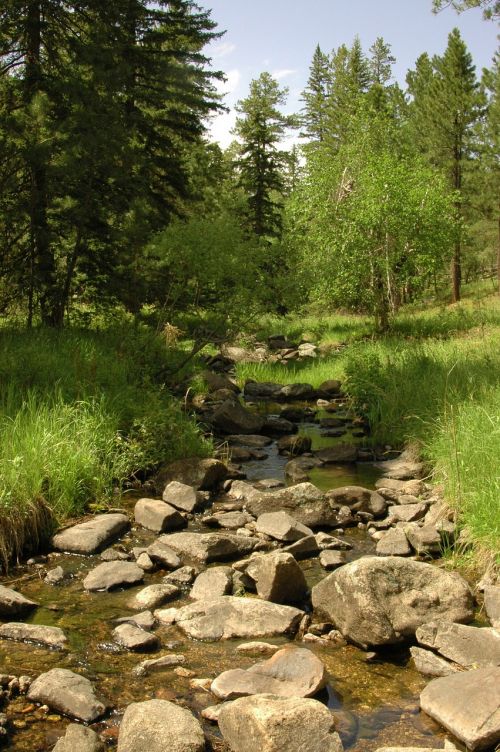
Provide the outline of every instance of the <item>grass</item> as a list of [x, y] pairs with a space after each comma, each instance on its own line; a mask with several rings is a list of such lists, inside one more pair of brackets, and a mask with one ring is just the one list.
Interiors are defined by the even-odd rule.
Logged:
[[44, 541], [57, 523], [84, 512], [91, 503], [104, 503], [125, 480], [152, 472], [162, 463], [181, 457], [210, 454], [211, 444], [202, 438], [193, 421], [182, 412], [178, 404], [166, 390], [163, 381], [171, 362], [171, 353], [162, 341], [149, 331], [129, 326], [97, 332], [70, 330], [59, 332], [40, 329], [31, 331], [0, 329], [0, 345], [3, 357], [0, 366], [0, 561], [5, 568], [12, 558], [18, 558], [29, 546], [34, 550]]

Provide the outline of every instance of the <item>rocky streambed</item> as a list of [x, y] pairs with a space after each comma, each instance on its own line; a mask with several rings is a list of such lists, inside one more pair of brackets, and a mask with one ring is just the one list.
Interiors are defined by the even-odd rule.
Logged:
[[442, 541], [454, 540], [454, 516], [423, 477], [426, 469], [409, 453], [398, 457], [384, 449], [374, 452], [362, 443], [368, 427], [349, 412], [337, 383], [331, 382], [318, 392], [295, 384], [283, 394], [281, 385], [251, 385], [245, 390], [246, 404], [217, 376], [210, 396], [198, 405], [201, 418], [221, 436], [223, 459], [181, 461], [165, 467], [140, 495], [124, 495], [118, 508], [63, 529], [53, 538], [51, 551], [14, 571], [0, 586], [0, 678], [3, 705], [0, 709], [0, 743], [13, 752], [94, 751], [117, 745], [119, 752], [215, 750], [241, 752], [316, 752], [404, 747], [493, 749], [500, 738], [500, 678], [499, 585], [485, 582], [480, 611], [475, 594], [459, 574], [446, 571], [438, 559]]

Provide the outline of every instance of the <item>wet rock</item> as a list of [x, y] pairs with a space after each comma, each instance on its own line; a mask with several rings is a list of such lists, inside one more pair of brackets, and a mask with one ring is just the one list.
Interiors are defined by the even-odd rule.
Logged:
[[500, 634], [493, 628], [481, 628], [443, 621], [433, 621], [424, 624], [416, 630], [416, 637], [419, 643], [436, 651], [446, 658], [465, 668], [476, 668], [494, 665], [500, 665]]
[[248, 655], [274, 655], [280, 648], [280, 646], [269, 643], [258, 641], [251, 641], [253, 642], [242, 643], [236, 647], [236, 651], [241, 654]]
[[352, 544], [345, 540], [335, 537], [323, 532], [320, 532], [315, 535], [316, 542], [320, 550], [350, 550], [353, 548]]
[[212, 426], [218, 431], [224, 434], [261, 434], [265, 422], [262, 417], [251, 412], [235, 400], [227, 400], [215, 408], [210, 421]]
[[179, 588], [173, 584], [154, 584], [144, 588], [135, 594], [134, 598], [130, 600], [127, 604], [129, 608], [136, 609], [154, 610], [166, 602], [176, 597], [180, 594]]
[[500, 740], [500, 667], [490, 667], [459, 673], [436, 679], [430, 682], [420, 695], [420, 708], [444, 727], [467, 746], [473, 752], [494, 747]]
[[278, 452], [281, 454], [286, 454], [293, 456], [300, 455], [310, 451], [312, 443], [311, 438], [307, 436], [299, 435], [290, 436], [288, 435], [280, 438], [277, 443]]
[[456, 573], [450, 573], [427, 564], [397, 557], [381, 557], [367, 556], [343, 566], [316, 585], [312, 591], [312, 601], [316, 613], [334, 623], [346, 638], [362, 646], [391, 644], [413, 636], [418, 627], [433, 619], [443, 618], [450, 621], [465, 622], [473, 619], [473, 598], [467, 583]]
[[311, 457], [299, 457], [289, 461], [285, 466], [284, 471], [286, 477], [295, 484], [306, 482], [309, 480], [309, 474], [311, 469], [322, 464], [317, 458]]
[[306, 401], [315, 399], [317, 395], [317, 392], [311, 384], [303, 383], [296, 383], [292, 384], [289, 384], [281, 388], [278, 397], [279, 400], [288, 401]]
[[295, 634], [305, 612], [295, 608], [257, 599], [226, 596], [221, 598], [203, 602], [197, 602], [177, 610], [176, 622], [185, 633], [194, 639], [209, 640], [213, 641], [237, 638], [248, 639], [281, 635]]
[[[255, 449], [248, 447], [234, 446], [229, 448], [229, 452], [232, 462], [237, 463], [243, 463], [253, 461], [261, 461], [267, 459], [269, 455], [265, 452], [263, 450]], [[220, 455], [224, 456], [224, 451], [222, 451]]]
[[64, 737], [60, 738], [53, 749], [53, 752], [105, 752], [105, 746], [96, 733], [92, 729], [76, 724], [70, 724], [67, 728]]
[[164, 752], [203, 752], [205, 748], [205, 739], [201, 726], [191, 712], [171, 702], [155, 699], [137, 703], [133, 703], [127, 707], [120, 728], [118, 743], [118, 752]]
[[265, 513], [286, 512], [300, 523], [311, 528], [336, 526], [338, 522], [338, 516], [321, 491], [311, 483], [300, 483], [289, 487], [266, 493], [262, 493], [258, 496], [250, 499], [246, 502], [246, 510], [256, 518]]
[[58, 566], [53, 569], [48, 571], [44, 579], [44, 582], [51, 585], [58, 585], [64, 580], [65, 576], [65, 572], [61, 566]]
[[214, 567], [206, 570], [197, 576], [190, 593], [190, 597], [196, 600], [204, 600], [217, 598], [226, 595], [231, 594], [233, 585], [233, 570], [229, 567], [221, 566], [223, 567]]
[[382, 533], [376, 547], [376, 554], [382, 556], [408, 556], [413, 552], [403, 529], [399, 528], [392, 528], [385, 532]]
[[104, 590], [108, 591], [115, 588], [132, 586], [141, 583], [144, 577], [144, 571], [132, 562], [104, 562], [91, 570], [83, 582], [84, 588], [90, 591]]
[[145, 498], [141, 498], [136, 504], [134, 510], [134, 515], [136, 523], [147, 529], [157, 533], [160, 533], [185, 527], [187, 523], [184, 517], [172, 506], [164, 501]]
[[135, 624], [125, 623], [120, 625], [113, 630], [113, 637], [116, 643], [124, 647], [128, 650], [136, 652], [150, 651], [158, 649], [159, 645], [159, 641], [156, 635], [150, 633], [144, 630]]
[[156, 621], [154, 615], [150, 610], [146, 610], [137, 614], [116, 619], [114, 621], [118, 624], [128, 623], [133, 624], [147, 631], [152, 630], [155, 625]]
[[281, 417], [271, 415], [266, 417], [262, 429], [262, 433], [269, 436], [274, 437], [282, 436], [282, 435], [295, 433], [297, 429], [294, 423]]
[[434, 525], [426, 525], [421, 527], [416, 523], [409, 523], [404, 527], [404, 531], [409, 542], [418, 555], [425, 555], [432, 556], [441, 554], [441, 537], [438, 531]]
[[165, 542], [161, 539], [158, 539], [147, 548], [147, 553], [151, 560], [161, 566], [162, 568], [174, 570], [181, 567], [181, 560], [176, 552]]
[[328, 570], [332, 570], [344, 565], [346, 562], [346, 556], [345, 552], [336, 550], [324, 550], [319, 554], [319, 559], [321, 566]]
[[246, 400], [277, 400], [284, 385], [271, 382], [257, 382], [248, 380], [245, 384], [244, 389], [244, 396]]
[[170, 626], [175, 623], [178, 615], [179, 609], [177, 608], [168, 608], [166, 609], [159, 609], [154, 612], [155, 617], [161, 624], [166, 626]]
[[110, 547], [103, 550], [100, 555], [100, 559], [103, 561], [125, 561], [130, 560], [131, 555], [124, 550], [117, 548]]
[[220, 731], [233, 752], [283, 752], [304, 752], [342, 752], [342, 744], [338, 735], [334, 729], [334, 720], [329, 710], [316, 700], [301, 698], [281, 698], [271, 695], [257, 695], [238, 699], [228, 705], [220, 712], [218, 720]]
[[311, 529], [302, 524], [285, 512], [281, 511], [262, 514], [258, 517], [256, 524], [256, 530], [277, 540], [287, 542], [292, 542], [313, 534]]
[[343, 464], [356, 463], [358, 456], [358, 450], [356, 446], [348, 444], [339, 443], [337, 445], [316, 451], [314, 454], [319, 459], [325, 464]]
[[54, 549], [67, 552], [81, 554], [92, 554], [96, 553], [117, 539], [129, 529], [129, 521], [127, 515], [115, 513], [99, 515], [88, 521], [70, 527], [58, 533], [53, 537], [51, 542]]
[[150, 659], [143, 661], [133, 669], [133, 673], [138, 676], [145, 676], [151, 673], [159, 672], [169, 668], [174, 668], [185, 663], [185, 656], [181, 654], [178, 655], [174, 654], [168, 654], [154, 659]]
[[387, 503], [378, 493], [362, 487], [354, 486], [344, 486], [346, 487], [337, 488], [327, 492], [326, 497], [332, 504], [340, 506], [347, 506], [353, 512], [366, 512], [371, 514], [375, 517], [380, 517], [385, 514], [387, 507]]
[[294, 604], [303, 602], [308, 592], [308, 587], [302, 570], [295, 559], [290, 553], [276, 552], [268, 554], [253, 556], [245, 573], [254, 580], [258, 596], [265, 600], [282, 604]]
[[176, 481], [172, 481], [165, 486], [162, 496], [163, 501], [178, 510], [191, 514], [199, 510], [203, 504], [203, 497], [194, 487]]
[[190, 586], [197, 575], [197, 571], [194, 567], [184, 566], [170, 573], [163, 578], [163, 582], [167, 584], [172, 584], [182, 588], [186, 588]]
[[272, 439], [270, 437], [258, 434], [254, 435], [241, 435], [237, 434], [227, 436], [226, 440], [230, 446], [240, 446], [249, 447], [257, 449], [262, 449], [272, 443]]
[[27, 624], [19, 622], [10, 622], [0, 626], [0, 638], [39, 644], [54, 649], [63, 649], [66, 645], [67, 639], [62, 629], [57, 627], [32, 624]]
[[277, 651], [270, 659], [258, 663], [246, 670], [236, 669], [223, 672], [212, 682], [211, 691], [222, 700], [229, 700], [244, 696], [260, 694], [271, 694], [282, 697], [312, 697], [327, 684], [327, 674], [324, 664], [309, 650], [304, 648], [287, 647]]
[[256, 539], [225, 532], [203, 533], [192, 533], [187, 532], [165, 535], [158, 539], [158, 543], [166, 545], [181, 555], [205, 563], [220, 561], [247, 555], [251, 552], [258, 541]]
[[[212, 459], [188, 458], [170, 463], [161, 469], [155, 480], [155, 484], [158, 492], [162, 494], [166, 486], [173, 481], [179, 482], [184, 485], [191, 486], [196, 490], [213, 490], [227, 478], [227, 468], [221, 461]], [[172, 498], [163, 499], [177, 508]]]
[[486, 585], [484, 588], [484, 603], [486, 614], [492, 626], [497, 629], [500, 629], [500, 586], [496, 585]]
[[32, 682], [27, 696], [30, 701], [48, 705], [51, 709], [87, 723], [92, 723], [103, 715], [106, 710], [105, 705], [96, 698], [91, 682], [86, 678], [67, 669], [56, 668], [42, 674]]
[[0, 585], [0, 617], [23, 617], [30, 613], [33, 610], [38, 607], [37, 603], [27, 598], [20, 593], [8, 587]]
[[458, 671], [458, 667], [448, 662], [431, 651], [414, 646], [411, 646], [410, 651], [416, 670], [425, 675], [436, 676], [447, 676]]

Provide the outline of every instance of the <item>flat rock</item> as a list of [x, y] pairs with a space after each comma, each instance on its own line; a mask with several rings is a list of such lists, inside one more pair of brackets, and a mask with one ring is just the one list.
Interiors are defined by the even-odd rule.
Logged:
[[51, 543], [55, 550], [79, 554], [95, 554], [116, 540], [129, 529], [130, 524], [127, 516], [120, 513], [99, 515], [86, 522], [78, 524], [63, 530], [53, 537]]
[[129, 608], [136, 609], [154, 610], [162, 605], [166, 602], [176, 597], [181, 593], [179, 589], [175, 584], [156, 584], [150, 585], [140, 590], [127, 604]]
[[156, 650], [159, 646], [159, 641], [157, 637], [141, 628], [135, 624], [129, 623], [120, 624], [120, 625], [113, 630], [113, 637], [116, 643], [131, 651], [138, 652]]
[[194, 567], [188, 566], [183, 566], [170, 573], [163, 578], [163, 582], [166, 584], [173, 584], [180, 588], [186, 588], [191, 585], [197, 575], [197, 571]]
[[257, 539], [225, 532], [197, 533], [184, 532], [161, 536], [156, 543], [166, 545], [181, 555], [205, 563], [228, 560], [249, 554], [257, 543]]
[[254, 641], [250, 642], [242, 643], [236, 647], [236, 652], [246, 655], [272, 655], [280, 650], [280, 646], [265, 642], [259, 641]]
[[134, 624], [139, 627], [147, 631], [152, 630], [155, 625], [156, 621], [153, 614], [150, 610], [146, 610], [139, 613], [130, 616], [122, 617], [115, 619], [115, 623], [120, 624], [127, 623]]
[[51, 752], [105, 752], [105, 745], [100, 739], [96, 732], [89, 728], [76, 724], [70, 724], [67, 728], [64, 737], [60, 738]]
[[312, 484], [307, 482], [268, 492], [262, 493], [246, 501], [246, 510], [256, 518], [265, 513], [280, 512], [286, 512], [302, 524], [312, 528], [337, 526], [337, 516], [322, 491]]
[[133, 562], [125, 562], [116, 561], [112, 562], [104, 562], [91, 570], [83, 582], [84, 588], [89, 591], [108, 590], [120, 587], [127, 587], [139, 584], [144, 579], [144, 571]]
[[444, 621], [433, 621], [424, 624], [416, 630], [416, 637], [419, 643], [436, 651], [441, 655], [465, 668], [477, 668], [500, 664], [500, 634], [494, 628], [481, 628]]
[[340, 738], [336, 732], [333, 716], [326, 706], [313, 699], [303, 698], [281, 698], [271, 695], [257, 695], [249, 697], [244, 697], [227, 704], [219, 714], [218, 723], [223, 737], [233, 752], [295, 752], [342, 752], [343, 748]]
[[415, 503], [413, 504], [406, 504], [392, 507], [389, 516], [392, 522], [411, 522], [419, 520], [425, 516], [427, 508], [427, 505], [422, 503]]
[[435, 679], [429, 683], [419, 696], [421, 709], [442, 725], [473, 752], [494, 747], [500, 740], [500, 667], [489, 667], [455, 674]]
[[432, 676], [447, 676], [458, 671], [458, 667], [445, 660], [431, 651], [414, 646], [411, 646], [410, 652], [416, 669], [422, 674]]
[[312, 697], [327, 684], [327, 674], [324, 664], [309, 650], [304, 648], [287, 647], [277, 651], [270, 659], [258, 663], [246, 670], [236, 669], [223, 672], [212, 682], [211, 691], [222, 700], [229, 700], [244, 696], [259, 694], [272, 694], [282, 697]]
[[321, 566], [328, 570], [332, 570], [344, 565], [346, 562], [346, 556], [345, 552], [336, 550], [322, 550], [319, 556], [319, 559]]
[[203, 504], [203, 499], [200, 493], [195, 487], [176, 481], [172, 481], [167, 484], [163, 490], [162, 495], [163, 502], [178, 510], [191, 514], [199, 510]]
[[406, 481], [402, 480], [392, 479], [385, 477], [376, 481], [375, 486], [376, 490], [387, 489], [397, 492], [404, 495], [409, 495], [419, 497], [425, 492], [425, 484], [420, 480], [415, 479]]
[[297, 429], [294, 423], [279, 416], [268, 415], [261, 430], [263, 434], [274, 437], [278, 437], [287, 434], [295, 433]]
[[145, 676], [151, 673], [156, 673], [170, 668], [174, 668], [185, 663], [185, 656], [181, 654], [169, 654], [153, 659], [144, 660], [133, 669], [133, 673], [138, 676]]
[[243, 406], [236, 400], [230, 400], [225, 401], [215, 408], [211, 418], [211, 423], [215, 429], [225, 434], [260, 434], [263, 428], [265, 420], [262, 417], [251, 412]]
[[325, 464], [345, 464], [356, 463], [358, 456], [358, 449], [355, 445], [339, 443], [337, 445], [316, 451], [314, 455]]
[[484, 589], [484, 603], [486, 614], [491, 624], [495, 628], [500, 629], [500, 586], [496, 585], [486, 585]]
[[267, 535], [276, 540], [287, 542], [292, 542], [313, 534], [312, 530], [299, 522], [285, 511], [260, 514], [256, 523], [256, 530]]
[[216, 513], [210, 517], [211, 524], [224, 529], [235, 530], [242, 528], [247, 524], [253, 520], [253, 517], [247, 513], [242, 511], [234, 511], [230, 512]]
[[284, 401], [295, 401], [301, 400], [305, 401], [315, 399], [317, 394], [316, 389], [311, 384], [305, 383], [294, 383], [283, 386], [278, 393], [278, 399]]
[[381, 495], [374, 491], [362, 487], [354, 486], [345, 486], [328, 491], [326, 497], [331, 503], [340, 506], [348, 506], [351, 512], [367, 512], [371, 514], [375, 517], [382, 517], [385, 513], [387, 509], [387, 503]]
[[271, 382], [257, 382], [249, 380], [245, 383], [244, 390], [244, 395], [246, 400], [250, 400], [277, 399], [283, 387], [282, 384]]
[[341, 392], [342, 385], [339, 380], [329, 379], [324, 381], [319, 385], [318, 389], [318, 393], [324, 394], [329, 398], [338, 396]]
[[[155, 479], [155, 485], [158, 493], [162, 494], [166, 486], [172, 481], [176, 481], [184, 485], [191, 486], [196, 490], [213, 490], [227, 478], [227, 469], [224, 463], [215, 459], [201, 459], [196, 457], [178, 460], [168, 464], [161, 469]], [[175, 506], [171, 499], [165, 500]]]
[[221, 598], [203, 602], [196, 602], [177, 610], [175, 621], [186, 634], [194, 639], [208, 640], [247, 639], [295, 634], [304, 615], [303, 611], [293, 607], [273, 603], [253, 598], [242, 598], [226, 596]]
[[0, 585], [0, 617], [4, 618], [17, 617], [21, 617], [25, 616], [38, 607], [37, 603], [27, 598], [20, 593], [8, 587]]
[[408, 556], [413, 552], [403, 529], [399, 528], [390, 528], [387, 532], [383, 532], [377, 543], [376, 550], [377, 555], [384, 556]]
[[118, 743], [118, 752], [177, 752], [203, 752], [205, 748], [205, 738], [201, 727], [199, 723], [190, 711], [174, 703], [163, 700], [154, 699], [138, 703], [133, 703], [127, 707], [120, 728]]
[[105, 705], [96, 698], [91, 682], [86, 678], [67, 669], [55, 668], [38, 676], [31, 684], [27, 696], [30, 701], [48, 705], [51, 709], [87, 723], [92, 723], [103, 715], [106, 710]]
[[47, 626], [14, 622], [10, 622], [0, 626], [0, 638], [39, 644], [54, 649], [63, 649], [66, 645], [67, 639], [62, 629], [52, 626]]
[[185, 518], [172, 506], [164, 501], [146, 498], [141, 498], [136, 504], [134, 510], [134, 515], [136, 523], [147, 529], [157, 533], [161, 533], [185, 527], [187, 523]]
[[233, 571], [230, 567], [224, 566], [219, 567], [212, 567], [199, 574], [195, 580], [189, 596], [196, 600], [204, 600], [217, 598], [232, 593], [233, 581]]
[[246, 574], [254, 580], [258, 596], [265, 600], [282, 604], [296, 604], [304, 601], [308, 593], [308, 588], [303, 571], [291, 553], [279, 552], [253, 556], [246, 570]]
[[323, 532], [320, 532], [315, 535], [316, 542], [320, 550], [342, 550], [347, 551], [353, 548], [352, 544], [345, 540], [333, 536]]
[[391, 644], [413, 637], [418, 627], [433, 619], [443, 619], [460, 622], [472, 621], [473, 615], [473, 596], [467, 584], [460, 575], [439, 569], [429, 564], [396, 557], [366, 556], [339, 568], [312, 588], [312, 600], [315, 612], [334, 624], [348, 640], [364, 646]]
[[226, 436], [226, 440], [230, 446], [242, 446], [260, 449], [265, 447], [271, 444], [272, 440], [270, 437], [258, 434], [254, 435], [240, 435], [239, 434]]
[[182, 562], [175, 550], [160, 538], [147, 548], [147, 553], [149, 557], [154, 563], [159, 564], [162, 568], [175, 570], [180, 568]]
[[319, 553], [319, 549], [316, 536], [309, 535], [283, 548], [283, 552], [291, 554], [298, 560], [314, 557]]
[[416, 523], [409, 523], [404, 526], [404, 531], [409, 542], [417, 554], [431, 556], [440, 555], [442, 548], [441, 536], [435, 525], [426, 525], [421, 527]]

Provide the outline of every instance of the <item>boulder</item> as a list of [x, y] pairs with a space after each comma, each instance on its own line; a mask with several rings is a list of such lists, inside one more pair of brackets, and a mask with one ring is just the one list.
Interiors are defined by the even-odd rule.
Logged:
[[133, 703], [127, 707], [120, 728], [118, 742], [118, 752], [166, 752], [203, 752], [205, 748], [205, 738], [201, 727], [199, 723], [190, 711], [174, 703], [163, 700], [154, 699], [143, 702]]
[[486, 585], [484, 589], [484, 603], [486, 614], [492, 626], [497, 629], [500, 629], [500, 586], [496, 585]]
[[67, 728], [64, 737], [61, 737], [53, 748], [52, 752], [105, 752], [105, 745], [100, 739], [96, 732], [89, 728], [76, 724], [70, 724]]
[[256, 664], [246, 670], [236, 669], [223, 672], [211, 683], [211, 691], [221, 700], [233, 700], [239, 697], [258, 694], [271, 694], [282, 697], [311, 697], [324, 688], [327, 682], [327, 674], [324, 664], [309, 650], [305, 648], [286, 647], [274, 653], [272, 657], [265, 661]]
[[287, 454], [290, 456], [300, 455], [311, 450], [312, 441], [310, 437], [297, 434], [298, 435], [286, 435], [280, 438], [277, 443], [278, 452], [281, 454]]
[[279, 399], [279, 395], [284, 385], [271, 382], [264, 382], [246, 381], [244, 388], [244, 396], [246, 400], [274, 400]]
[[405, 533], [403, 529], [399, 528], [392, 528], [382, 534], [377, 544], [376, 549], [377, 555], [384, 556], [409, 556], [412, 551]]
[[242, 446], [257, 449], [261, 449], [272, 443], [272, 439], [270, 437], [258, 434], [254, 435], [241, 435], [237, 434], [227, 436], [226, 439], [227, 443], [231, 446]]
[[327, 707], [315, 700], [304, 698], [281, 698], [266, 694], [240, 698], [224, 706], [218, 717], [219, 728], [225, 741], [234, 752], [291, 752], [342, 752], [343, 748], [340, 738], [334, 729], [334, 719]]
[[163, 582], [167, 584], [173, 584], [180, 588], [186, 588], [190, 586], [197, 575], [197, 570], [193, 567], [185, 566], [175, 570], [163, 578]]
[[321, 566], [328, 570], [332, 570], [342, 566], [346, 563], [346, 556], [345, 552], [336, 550], [322, 550], [319, 556], [319, 559]]
[[262, 599], [276, 603], [287, 604], [294, 604], [303, 602], [308, 592], [308, 587], [302, 570], [291, 553], [274, 552], [269, 554], [259, 555], [252, 557], [245, 573], [254, 580], [258, 596]]
[[158, 539], [147, 548], [146, 552], [150, 559], [155, 563], [166, 569], [171, 569], [175, 570], [181, 566], [181, 560], [176, 552], [166, 543], [160, 539]]
[[293, 555], [295, 559], [300, 560], [310, 558], [315, 556], [319, 553], [319, 549], [316, 536], [309, 535], [283, 548], [282, 551]]
[[318, 393], [327, 398], [335, 397], [339, 395], [341, 391], [341, 382], [333, 379], [329, 379], [321, 383], [318, 388]]
[[398, 506], [394, 506], [390, 509], [389, 518], [391, 523], [404, 522], [413, 522], [421, 519], [426, 515], [427, 505], [422, 503], [415, 503], [413, 504], [405, 504]]
[[376, 465], [383, 473], [385, 477], [403, 481], [422, 478], [425, 474], [425, 466], [418, 458], [418, 452], [411, 448], [408, 448], [400, 454], [397, 458], [380, 462]]
[[313, 457], [298, 457], [289, 461], [285, 466], [284, 471], [286, 478], [295, 484], [303, 483], [308, 481], [310, 472], [313, 468], [321, 465], [320, 461]]
[[[156, 477], [155, 482], [157, 490], [161, 495], [164, 492], [165, 486], [171, 482], [176, 481], [184, 485], [191, 486], [196, 490], [213, 490], [227, 478], [227, 468], [220, 460], [213, 459], [187, 458], [170, 463], [161, 469]], [[176, 506], [170, 498], [164, 499], [173, 506]]]
[[261, 499], [262, 492], [256, 489], [254, 486], [247, 482], [242, 480], [234, 480], [231, 484], [230, 488], [227, 492], [227, 497], [232, 500], [237, 501], [247, 502], [253, 499]]
[[106, 710], [105, 705], [97, 699], [90, 681], [86, 678], [67, 669], [55, 668], [38, 676], [31, 684], [27, 696], [30, 701], [48, 705], [51, 709], [87, 723], [92, 723], [103, 715]]
[[338, 569], [315, 586], [312, 591], [312, 600], [315, 612], [334, 624], [348, 640], [363, 646], [391, 644], [413, 637], [418, 627], [433, 619], [445, 619], [450, 621], [467, 622], [473, 619], [473, 596], [467, 584], [460, 575], [439, 569], [429, 564], [396, 557], [365, 556]]
[[333, 536], [323, 532], [318, 532], [315, 537], [319, 550], [341, 550], [345, 551], [350, 550], [354, 547], [349, 541]]
[[295, 541], [307, 536], [313, 535], [312, 530], [303, 525], [284, 511], [261, 514], [257, 519], [256, 526], [257, 531], [277, 540], [287, 542]]
[[253, 521], [253, 517], [247, 513], [242, 511], [234, 511], [230, 512], [217, 513], [209, 517], [203, 519], [203, 524], [218, 527], [229, 530], [237, 530], [244, 527], [244, 526]]
[[226, 389], [237, 394], [241, 391], [240, 390], [237, 384], [227, 376], [210, 371], [204, 371], [201, 376], [207, 385], [209, 392], [215, 392], [221, 389]]
[[280, 391], [278, 397], [279, 401], [305, 401], [315, 399], [317, 395], [317, 391], [311, 384], [305, 383], [296, 383], [283, 386]]
[[327, 492], [326, 497], [332, 504], [340, 506], [348, 506], [351, 512], [366, 512], [371, 514], [375, 517], [382, 517], [385, 513], [387, 509], [387, 502], [377, 492], [357, 486], [344, 486]]
[[29, 624], [14, 622], [10, 622], [0, 626], [0, 638], [33, 643], [38, 644], [55, 649], [63, 649], [66, 645], [67, 639], [62, 629], [52, 626], [46, 626], [35, 624]]
[[125, 514], [115, 513], [98, 515], [89, 521], [72, 526], [63, 530], [55, 535], [51, 542], [54, 549], [61, 551], [79, 554], [95, 554], [116, 540], [127, 531], [130, 525], [128, 518]]
[[23, 617], [30, 613], [33, 610], [38, 607], [37, 603], [27, 598], [20, 593], [8, 587], [0, 585], [0, 618]]
[[141, 628], [136, 624], [128, 623], [124, 623], [113, 629], [113, 637], [116, 643], [124, 647], [128, 650], [136, 652], [141, 652], [155, 650], [159, 648], [159, 641], [157, 637]]
[[167, 484], [163, 490], [162, 496], [163, 502], [181, 511], [191, 514], [199, 510], [203, 506], [203, 495], [193, 487], [177, 481], [172, 481]]
[[280, 646], [265, 642], [257, 641], [251, 641], [253, 642], [242, 643], [236, 647], [236, 652], [245, 655], [272, 655], [280, 650]]
[[494, 748], [500, 740], [500, 667], [489, 667], [455, 674], [435, 679], [428, 684], [419, 696], [421, 709], [443, 726], [463, 743], [472, 751]]
[[310, 528], [325, 527], [335, 527], [338, 523], [337, 514], [326, 499], [323, 493], [314, 485], [306, 482], [269, 492], [262, 493], [247, 500], [246, 505], [246, 510], [256, 518], [265, 513], [280, 512], [286, 512], [300, 523]]
[[135, 522], [145, 528], [157, 533], [160, 533], [185, 527], [187, 523], [184, 517], [174, 507], [163, 501], [145, 498], [141, 498], [136, 504], [134, 510]]
[[262, 417], [251, 412], [240, 404], [238, 401], [227, 400], [215, 408], [211, 418], [211, 425], [218, 431], [224, 434], [260, 434], [263, 428], [265, 422]]
[[222, 566], [210, 568], [199, 574], [195, 580], [189, 596], [196, 600], [208, 600], [231, 594], [233, 585], [233, 570], [229, 567]]
[[153, 610], [159, 607], [168, 601], [178, 596], [180, 591], [176, 585], [164, 583], [165, 584], [156, 584], [150, 585], [138, 591], [128, 603], [128, 607], [135, 610], [140, 609], [149, 610]]
[[420, 645], [431, 648], [444, 657], [465, 668], [478, 668], [493, 665], [500, 665], [500, 634], [494, 628], [481, 628], [444, 621], [434, 621], [423, 624], [416, 631], [416, 637]]
[[295, 433], [297, 429], [294, 423], [281, 417], [271, 415], [266, 417], [261, 432], [264, 434], [273, 437], [283, 436], [282, 435]]
[[153, 659], [144, 660], [133, 669], [133, 673], [137, 676], [145, 676], [151, 673], [159, 672], [169, 668], [174, 668], [185, 663], [185, 656], [181, 654], [178, 655], [174, 654], [169, 654]]
[[118, 624], [125, 624], [123, 623], [133, 624], [147, 631], [151, 631], [157, 623], [153, 614], [149, 609], [136, 614], [115, 619], [114, 622]]
[[210, 641], [241, 638], [248, 639], [295, 634], [304, 615], [303, 611], [293, 607], [273, 603], [253, 598], [242, 598], [226, 596], [215, 600], [199, 601], [178, 609], [174, 619], [179, 626], [190, 638]]
[[343, 464], [356, 463], [358, 456], [358, 448], [354, 445], [339, 443], [334, 446], [319, 450], [313, 453], [323, 464]]
[[431, 651], [414, 646], [410, 647], [410, 653], [416, 669], [421, 673], [425, 675], [436, 676], [447, 676], [459, 670], [457, 666], [448, 662]]
[[425, 485], [422, 481], [417, 479], [405, 481], [387, 478], [384, 477], [375, 482], [375, 487], [377, 490], [386, 489], [397, 492], [404, 495], [409, 495], [419, 497], [425, 492]]
[[183, 556], [205, 563], [227, 560], [247, 555], [253, 550], [258, 540], [251, 537], [247, 537], [225, 532], [203, 533], [192, 533], [186, 532], [166, 535], [159, 538], [157, 543], [167, 546]]
[[409, 542], [418, 555], [429, 556], [440, 555], [442, 550], [441, 535], [434, 525], [425, 525], [421, 527], [416, 523], [409, 523], [404, 527], [404, 531]]
[[144, 571], [133, 562], [128, 562], [115, 561], [111, 562], [104, 562], [90, 571], [83, 582], [84, 588], [89, 591], [108, 590], [120, 587], [128, 587], [142, 583], [144, 576]]

